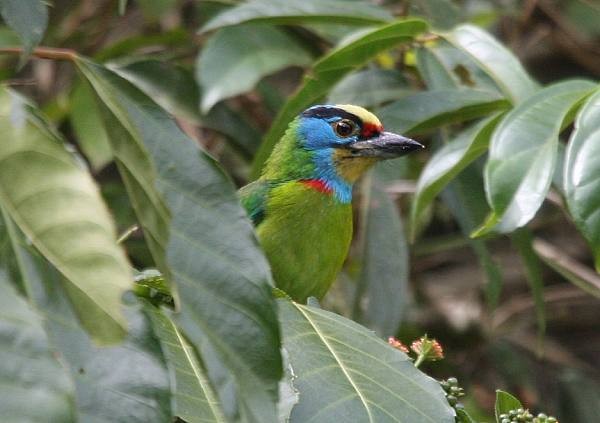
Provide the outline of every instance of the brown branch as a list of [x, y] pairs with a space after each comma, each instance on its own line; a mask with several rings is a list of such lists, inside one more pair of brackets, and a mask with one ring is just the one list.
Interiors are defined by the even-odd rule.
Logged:
[[[38, 47], [32, 50], [31, 56], [41, 59], [75, 61], [78, 57], [77, 51], [70, 49], [57, 48], [43, 47]], [[4, 47], [0, 49], [0, 54], [15, 54], [15, 55], [23, 53], [23, 48], [19, 47]]]

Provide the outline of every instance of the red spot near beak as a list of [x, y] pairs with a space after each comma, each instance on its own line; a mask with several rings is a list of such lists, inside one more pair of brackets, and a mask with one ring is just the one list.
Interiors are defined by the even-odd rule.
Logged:
[[371, 137], [380, 133], [383, 131], [383, 127], [384, 126], [375, 124], [369, 123], [364, 123], [363, 126], [361, 133], [361, 137], [366, 138], [371, 138]]

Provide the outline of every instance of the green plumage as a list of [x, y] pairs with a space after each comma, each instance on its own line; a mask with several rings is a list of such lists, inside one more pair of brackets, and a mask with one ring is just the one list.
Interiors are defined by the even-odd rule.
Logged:
[[311, 153], [300, 147], [297, 137], [298, 118], [290, 124], [288, 130], [271, 155], [261, 178], [240, 189], [239, 193], [242, 204], [256, 227], [257, 235], [270, 263], [274, 279], [278, 287], [297, 301], [305, 302], [309, 296], [323, 297], [341, 268], [348, 251], [352, 236], [352, 214], [351, 205], [339, 202], [332, 193], [322, 192], [309, 187], [299, 181], [312, 179], [315, 168]]
[[271, 189], [266, 200], [265, 214], [266, 218], [257, 226], [258, 237], [270, 263], [274, 279], [279, 287], [297, 301], [305, 301], [310, 295], [322, 299], [341, 268], [348, 251], [352, 235], [352, 214], [351, 205], [338, 202], [333, 195], [317, 191], [299, 182], [291, 181], [276, 186]]

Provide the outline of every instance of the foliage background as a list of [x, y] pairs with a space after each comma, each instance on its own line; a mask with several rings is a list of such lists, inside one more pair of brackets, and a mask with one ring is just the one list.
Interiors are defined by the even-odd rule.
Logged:
[[[384, 37], [361, 50], [370, 59], [364, 67], [357, 54], [326, 56], [345, 36], [395, 16], [421, 16], [439, 33], [466, 21], [492, 32], [518, 59], [531, 78], [543, 86], [570, 78], [600, 79], [600, 7], [592, 0], [549, 1], [423, 0], [363, 3], [356, 1], [291, 2], [275, 1], [257, 12], [252, 22], [220, 15], [239, 3], [234, 1], [55, 1], [48, 9], [47, 31], [26, 35], [24, 46], [31, 48], [36, 44], [71, 49], [102, 64], [133, 83], [174, 116], [180, 128], [218, 161], [239, 187], [251, 179], [282, 126], [287, 124], [286, 112], [321, 100], [354, 103], [376, 109], [389, 129], [413, 134], [428, 145], [428, 152], [379, 167], [357, 187], [355, 206], [357, 235], [343, 273], [322, 306], [374, 329], [381, 338], [393, 334], [407, 342], [426, 332], [445, 345], [446, 360], [426, 366], [425, 371], [438, 378], [457, 376], [467, 391], [466, 407], [476, 421], [490, 421], [496, 387], [515, 393], [528, 408], [544, 410], [567, 422], [592, 422], [600, 410], [598, 299], [600, 279], [594, 269], [594, 254], [566, 210], [561, 171], [556, 171], [543, 205], [526, 229], [510, 230], [511, 235], [472, 239], [467, 236], [484, 221], [489, 209], [484, 192], [485, 156], [461, 170], [432, 203], [433, 193], [414, 214], [417, 181], [426, 163], [476, 117], [493, 115], [510, 107], [505, 91], [526, 98], [530, 79], [516, 77], [504, 91], [496, 87], [504, 62], [471, 61], [448, 43], [429, 35], [414, 39], [400, 34], [387, 45]], [[142, 219], [133, 212], [132, 201], [161, 210], [162, 205], [126, 194], [127, 177], [118, 168], [137, 152], [122, 150], [115, 164], [110, 138], [138, 140], [136, 131], [117, 123], [130, 120], [142, 132], [155, 132], [156, 146], [180, 136], [175, 129], [152, 128], [153, 110], [146, 116], [110, 107], [110, 100], [128, 90], [115, 79], [108, 86], [95, 66], [80, 60], [78, 67], [58, 60], [28, 60], [0, 55], [0, 78], [9, 86], [35, 100], [49, 120], [87, 163], [120, 234]], [[114, 347], [115, 357], [133, 351], [128, 364], [150, 363], [145, 373], [157, 378], [150, 396], [164, 406], [169, 387], [159, 385], [166, 370], [157, 347], [146, 350], [136, 345], [149, 324], [132, 311], [135, 323], [124, 346]], [[40, 258], [28, 277], [28, 296], [43, 298], [35, 307], [71, 320], [82, 312], [72, 311], [56, 293], [43, 292], [41, 279], [59, 278]], [[168, 266], [159, 262], [145, 225], [145, 231], [135, 231], [124, 243], [129, 260], [138, 269]], [[251, 247], [231, 256], [256, 264], [235, 275], [261, 281], [264, 264]], [[179, 175], [160, 174], [163, 185], [210, 179], [213, 173], [187, 168]], [[184, 318], [177, 322], [207, 362], [215, 352]], [[78, 389], [109, 373], [111, 358], [102, 357], [94, 375], [81, 374], [75, 381]], [[71, 360], [89, 363], [97, 348], [82, 331], [74, 336], [87, 346]], [[165, 199], [174, 221], [195, 210], [192, 205], [174, 206], [180, 198], [175, 194]], [[556, 169], [562, 169], [566, 142], [573, 127], [569, 121], [560, 131]], [[0, 26], [0, 48], [23, 43], [7, 25]], [[168, 333], [160, 336], [183, 340], [172, 322], [159, 312], [154, 317]], [[153, 159], [158, 168], [181, 167], [183, 162], [161, 163], [167, 152], [158, 150]], [[104, 92], [112, 125], [100, 124], [108, 109], [94, 99], [97, 90]], [[59, 396], [73, 381], [50, 374]], [[251, 244], [249, 227], [231, 221], [230, 233], [241, 231]], [[131, 179], [150, 186], [147, 170], [142, 167]], [[297, 104], [286, 103], [300, 84], [306, 84]], [[192, 297], [197, 287], [180, 284], [179, 295]], [[201, 228], [206, 231], [222, 210], [216, 207]], [[525, 127], [511, 145], [516, 148], [527, 143]], [[250, 343], [246, 337], [231, 344], [238, 352]], [[89, 397], [96, 404], [109, 402], [100, 392]], [[103, 416], [97, 405], [92, 405], [87, 418]], [[183, 235], [175, 257], [185, 261]], [[567, 92], [592, 90], [593, 86], [569, 86]], [[2, 231], [18, 233], [6, 217]], [[29, 29], [46, 27], [43, 14]], [[30, 251], [21, 255], [20, 262], [37, 260]], [[208, 188], [203, 194], [217, 202], [219, 195]], [[174, 354], [186, 353], [190, 347], [185, 340]], [[268, 16], [280, 7], [288, 16]], [[178, 229], [192, 235], [193, 229], [183, 223]], [[221, 401], [232, 393], [222, 384]], [[37, 331], [31, 338], [42, 337], [39, 323], [33, 323]], [[197, 312], [207, 306], [198, 302], [190, 306]], [[125, 401], [123, 409], [139, 408]], [[263, 377], [275, 379], [265, 367]], [[155, 237], [164, 229], [158, 222]], [[2, 13], [8, 23], [5, 0]], [[209, 374], [213, 382], [223, 375]], [[134, 301], [127, 309], [142, 307]], [[169, 414], [168, 406], [156, 408]]]

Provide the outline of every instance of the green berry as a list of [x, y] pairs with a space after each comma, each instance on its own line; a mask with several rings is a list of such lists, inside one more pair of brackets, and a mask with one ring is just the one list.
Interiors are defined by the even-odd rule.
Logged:
[[452, 406], [456, 405], [456, 404], [458, 401], [457, 397], [456, 397], [452, 395], [448, 395], [447, 398], [448, 403]]
[[510, 418], [509, 417], [507, 413], [502, 413], [504, 414], [500, 414], [499, 419], [501, 420], [506, 419]]
[[457, 386], [458, 384], [457, 378], [453, 377], [451, 377], [447, 379], [448, 384], [451, 386]]
[[506, 418], [503, 418], [501, 421], [501, 423], [511, 423], [510, 419]]

